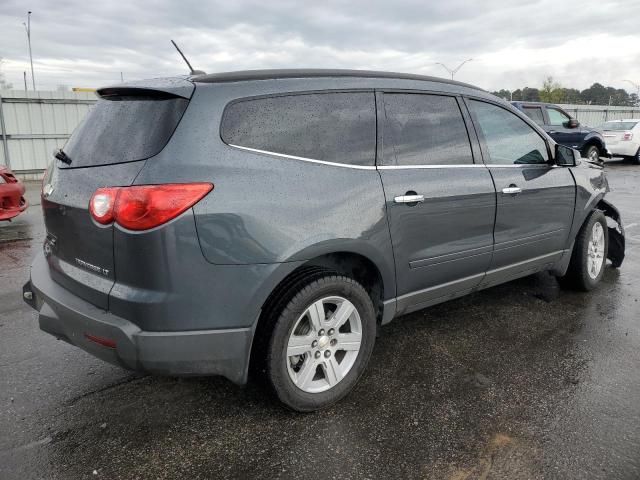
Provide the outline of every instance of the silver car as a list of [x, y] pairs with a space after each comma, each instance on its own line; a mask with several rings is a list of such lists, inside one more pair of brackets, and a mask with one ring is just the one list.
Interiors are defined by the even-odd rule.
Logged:
[[597, 128], [602, 131], [608, 148], [611, 152], [612, 156], [618, 156], [627, 159], [632, 159], [634, 163], [640, 164], [640, 119], [624, 119], [620, 120], [615, 120], [607, 121]]

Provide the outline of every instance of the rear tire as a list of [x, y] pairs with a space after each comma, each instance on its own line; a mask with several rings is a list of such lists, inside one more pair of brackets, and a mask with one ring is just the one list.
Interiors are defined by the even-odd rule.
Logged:
[[600, 153], [598, 147], [594, 145], [590, 145], [584, 149], [582, 153], [582, 157], [594, 162], [599, 162]]
[[601, 211], [595, 210], [583, 225], [576, 238], [568, 270], [564, 277], [557, 277], [562, 287], [582, 291], [589, 291], [596, 287], [601, 280], [604, 274], [608, 249], [608, 230], [605, 216]]
[[637, 164], [635, 165], [640, 164], [640, 147], [633, 157], [630, 157], [632, 163]]
[[302, 412], [309, 412], [330, 406], [341, 399], [351, 391], [364, 371], [372, 353], [376, 334], [376, 315], [373, 302], [363, 287], [351, 278], [326, 272], [323, 276], [298, 284], [291, 298], [281, 311], [272, 312], [275, 321], [266, 351], [266, 378], [279, 400], [291, 409]]

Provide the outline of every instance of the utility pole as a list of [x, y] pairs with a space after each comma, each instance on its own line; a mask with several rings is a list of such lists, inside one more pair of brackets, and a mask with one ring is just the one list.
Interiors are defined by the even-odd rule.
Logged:
[[23, 75], [24, 85], [25, 93], [26, 93], [28, 89], [27, 86], [27, 76], [26, 71], [23, 71]]
[[31, 69], [32, 85], [34, 91], [36, 90], [34, 73], [32, 53], [31, 42], [31, 36], [30, 19], [32, 12], [28, 11], [27, 23], [22, 22], [25, 27], [27, 35], [28, 44], [28, 48], [30, 60]]
[[442, 66], [451, 76], [452, 81], [454, 79], [454, 75], [459, 71], [464, 64], [473, 60], [473, 58], [468, 58], [470, 59], [465, 60], [454, 69], [450, 69], [449, 67], [444, 64], [440, 62], [436, 62], [436, 64]]

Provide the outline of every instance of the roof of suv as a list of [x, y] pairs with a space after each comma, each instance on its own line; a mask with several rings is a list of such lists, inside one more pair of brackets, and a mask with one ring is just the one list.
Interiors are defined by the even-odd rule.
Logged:
[[535, 106], [547, 106], [552, 107], [561, 108], [559, 105], [551, 103], [545, 102], [527, 101], [523, 101], [519, 100], [517, 101], [511, 101], [510, 103], [514, 105]]
[[197, 75], [190, 78], [193, 82], [208, 83], [217, 83], [290, 78], [345, 77], [382, 78], [428, 81], [456, 85], [483, 91], [479, 87], [461, 82], [436, 77], [413, 74], [377, 71], [359, 70], [337, 69], [267, 69], [263, 70], [253, 70]]

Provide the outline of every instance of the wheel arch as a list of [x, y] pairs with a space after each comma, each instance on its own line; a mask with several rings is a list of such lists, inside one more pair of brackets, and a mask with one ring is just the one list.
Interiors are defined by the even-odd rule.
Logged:
[[572, 232], [570, 246], [559, 262], [552, 270], [553, 275], [562, 276], [567, 272], [575, 244], [575, 239], [577, 235], [583, 227], [589, 220], [592, 214], [597, 211], [601, 211], [609, 221], [607, 227], [609, 238], [609, 246], [607, 258], [611, 260], [615, 268], [619, 267], [624, 259], [625, 255], [625, 237], [624, 228], [619, 211], [609, 202], [603, 198], [603, 194], [592, 199], [582, 212], [583, 213]]
[[595, 136], [590, 136], [586, 137], [583, 143], [581, 150], [582, 153], [591, 146], [596, 146], [600, 152], [600, 156], [606, 155], [606, 149], [604, 141], [598, 137], [594, 135]]
[[[277, 281], [269, 282], [272, 286], [263, 301], [253, 329], [253, 336], [247, 364], [251, 371], [256, 372], [262, 369], [257, 360], [266, 353], [273, 323], [277, 319], [274, 314], [288, 302], [300, 284], [330, 273], [348, 276], [359, 282], [365, 289], [372, 300], [376, 312], [378, 325], [382, 322], [385, 307], [384, 299], [395, 296], [395, 272], [382, 264], [380, 258], [373, 255], [378, 261], [375, 260], [361, 250], [344, 248], [324, 252], [322, 248], [318, 248], [314, 250], [318, 254], [303, 261], [293, 260], [285, 263], [291, 267], [286, 269], [286, 273], [280, 272]], [[294, 258], [300, 258], [297, 254]]]
[[625, 256], [625, 235], [623, 223], [618, 209], [612, 204], [604, 199], [600, 199], [596, 208], [602, 211], [609, 220], [607, 227], [609, 239], [608, 253], [607, 257], [611, 260], [613, 267], [618, 268], [622, 263]]

